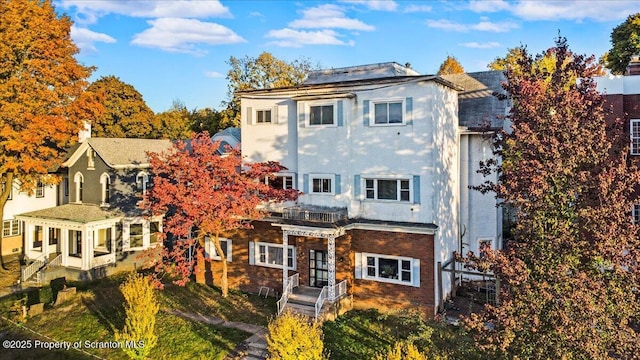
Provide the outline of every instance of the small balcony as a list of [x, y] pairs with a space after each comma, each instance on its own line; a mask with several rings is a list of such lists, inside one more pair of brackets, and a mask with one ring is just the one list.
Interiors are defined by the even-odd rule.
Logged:
[[314, 206], [296, 206], [294, 207], [289, 207], [284, 209], [283, 214], [283, 219], [312, 222], [333, 223], [343, 220], [348, 220], [347, 208], [334, 208]]

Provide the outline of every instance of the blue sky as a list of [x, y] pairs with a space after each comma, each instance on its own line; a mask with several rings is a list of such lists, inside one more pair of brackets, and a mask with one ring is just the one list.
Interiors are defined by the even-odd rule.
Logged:
[[571, 49], [579, 53], [600, 56], [610, 48], [610, 34], [613, 28], [624, 21], [628, 15], [640, 12], [640, 1], [488, 1], [399, 1], [349, 0], [333, 2], [300, 1], [128, 0], [54, 0], [57, 11], [68, 15], [75, 22], [70, 35], [81, 50], [77, 58], [84, 64], [98, 67], [91, 80], [108, 75], [114, 75], [135, 87], [155, 113], [170, 108], [174, 100], [181, 100], [189, 109], [209, 107], [218, 109], [226, 97], [228, 57], [256, 56], [265, 50], [286, 61], [304, 58], [323, 68], [339, 67], [393, 61], [403, 64], [408, 63], [421, 74], [434, 74], [447, 55], [455, 56], [467, 72], [484, 71], [488, 63], [511, 48], [523, 44], [534, 54], [552, 46], [559, 30], [568, 40]]

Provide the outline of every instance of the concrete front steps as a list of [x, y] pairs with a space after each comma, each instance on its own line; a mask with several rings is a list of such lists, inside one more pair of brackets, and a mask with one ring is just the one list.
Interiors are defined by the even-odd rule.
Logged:
[[[286, 304], [284, 311], [288, 311], [308, 317], [310, 321], [315, 321], [315, 305], [322, 289], [318, 288], [303, 286], [295, 287]], [[328, 320], [333, 320], [338, 316], [352, 309], [352, 296], [344, 296], [333, 303], [326, 301], [325, 302], [318, 316], [317, 322], [321, 322]]]

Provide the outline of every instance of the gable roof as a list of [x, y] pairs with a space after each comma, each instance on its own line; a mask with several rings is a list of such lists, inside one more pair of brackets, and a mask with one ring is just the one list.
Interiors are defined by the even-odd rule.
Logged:
[[482, 72], [445, 75], [441, 76], [465, 89], [458, 94], [459, 118], [459, 125], [473, 129], [483, 128], [487, 126], [494, 128], [502, 128], [511, 103], [507, 100], [500, 100], [493, 94], [498, 93], [505, 93], [502, 87], [502, 82], [506, 81], [504, 74], [500, 71], [486, 71]]
[[63, 166], [69, 167], [79, 159], [86, 151], [90, 146], [110, 168], [149, 167], [147, 152], [162, 152], [171, 149], [173, 143], [169, 140], [163, 139], [114, 138], [89, 138], [77, 147], [71, 149], [70, 155], [63, 164]]
[[46, 219], [64, 221], [68, 221], [76, 223], [81, 223], [85, 224], [97, 221], [112, 219], [120, 219], [125, 215], [118, 209], [103, 208], [98, 205], [92, 204], [74, 204], [70, 203], [50, 208], [28, 212], [15, 216], [17, 217]]

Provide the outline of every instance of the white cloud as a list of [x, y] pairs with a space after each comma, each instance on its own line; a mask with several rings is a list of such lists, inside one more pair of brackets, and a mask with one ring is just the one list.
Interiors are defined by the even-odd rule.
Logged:
[[90, 1], [84, 0], [60, 0], [60, 6], [65, 9], [75, 9], [77, 21], [83, 23], [93, 23], [100, 17], [110, 14], [116, 14], [134, 17], [144, 17], [148, 18], [167, 17], [182, 17], [197, 18], [220, 17], [232, 17], [228, 8], [224, 6], [217, 0], [174, 0], [170, 1], [156, 0], [94, 0]]
[[426, 5], [416, 5], [412, 4], [405, 7], [403, 10], [404, 13], [408, 13], [425, 12], [431, 12], [432, 10], [432, 6]]
[[106, 34], [94, 32], [88, 29], [84, 28], [80, 28], [74, 25], [70, 28], [70, 36], [74, 42], [82, 52], [87, 53], [94, 53], [98, 51], [95, 45], [96, 42], [115, 43], [116, 39]]
[[290, 27], [295, 28], [329, 29], [334, 28], [353, 30], [372, 31], [376, 28], [359, 20], [346, 17], [344, 8], [331, 4], [326, 4], [315, 7], [302, 10], [303, 18], [295, 20], [289, 24]]
[[469, 48], [483, 49], [496, 48], [501, 47], [501, 44], [497, 42], [487, 42], [483, 43], [473, 42], [469, 42], [465, 43], [461, 43], [458, 45]]
[[638, 2], [632, 1], [588, 1], [590, 2], [571, 0], [573, 1], [557, 1], [540, 0], [536, 1], [520, 1], [512, 7], [511, 11], [516, 15], [526, 20], [572, 20], [579, 21], [587, 19], [598, 21], [624, 20], [629, 14], [637, 13], [640, 9]]
[[223, 78], [226, 76], [223, 74], [218, 72], [212, 71], [207, 71], [203, 74], [207, 77], [212, 78]]
[[503, 0], [472, 0], [469, 4], [469, 9], [475, 12], [496, 12], [506, 10], [510, 8], [510, 4]]
[[343, 0], [340, 2], [362, 5], [372, 10], [385, 11], [395, 11], [397, 8], [397, 3], [392, 0]]
[[476, 30], [474, 31], [497, 32], [507, 32], [520, 26], [516, 23], [508, 21], [500, 22], [492, 22], [486, 18], [481, 18], [480, 22], [473, 24], [468, 24], [456, 23], [446, 19], [436, 20], [427, 20], [427, 25], [432, 28], [442, 29], [447, 31], [466, 32]]
[[266, 35], [267, 38], [276, 39], [276, 41], [270, 42], [270, 44], [282, 47], [301, 47], [305, 45], [342, 45], [351, 46], [355, 45], [353, 40], [346, 42], [338, 38], [339, 34], [332, 30], [327, 29], [316, 31], [301, 31], [284, 28], [286, 29], [274, 30], [269, 31]]
[[215, 45], [241, 43], [247, 41], [225, 26], [214, 23], [204, 22], [193, 19], [171, 18], [158, 18], [160, 19], [146, 21], [152, 27], [135, 35], [131, 43], [139, 46], [154, 47], [171, 52], [181, 52], [195, 54], [202, 54], [206, 52], [197, 48], [196, 45], [200, 44]]

